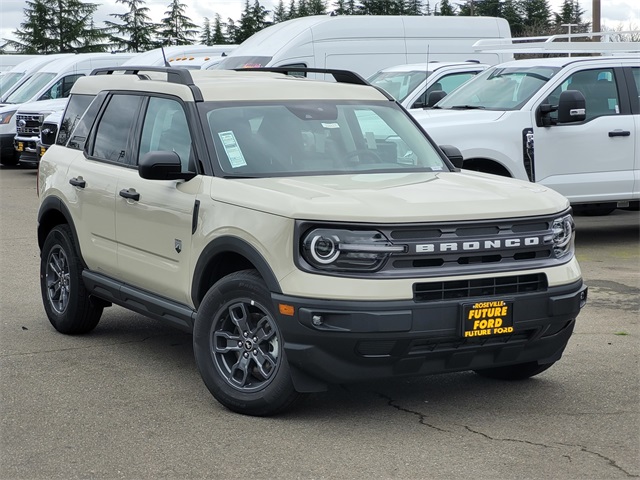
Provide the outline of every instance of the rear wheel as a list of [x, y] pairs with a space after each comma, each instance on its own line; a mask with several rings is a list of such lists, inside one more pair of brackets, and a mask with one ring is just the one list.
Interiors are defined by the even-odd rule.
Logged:
[[74, 246], [70, 228], [66, 225], [59, 225], [52, 229], [44, 242], [41, 254], [40, 279], [42, 297], [45, 311], [51, 323], [58, 332], [69, 334], [79, 334], [88, 332], [95, 328], [99, 321], [104, 307], [91, 299], [82, 279], [82, 264]]
[[528, 363], [499, 367], [477, 370], [475, 370], [475, 373], [483, 377], [502, 380], [524, 380], [543, 372], [551, 367], [555, 363], [539, 364], [536, 362], [528, 362]]
[[208, 389], [219, 402], [231, 410], [247, 415], [264, 416], [280, 413], [294, 404], [301, 395], [294, 389], [281, 335], [277, 325], [276, 318], [269, 290], [255, 270], [246, 270], [228, 275], [216, 283], [206, 294], [198, 311], [194, 328], [194, 351], [197, 367]]
[[573, 211], [575, 215], [580, 216], [605, 216], [610, 214], [616, 210], [616, 206], [614, 206], [607, 204], [597, 204], [591, 205], [585, 204], [587, 205], [579, 205], [573, 206]]

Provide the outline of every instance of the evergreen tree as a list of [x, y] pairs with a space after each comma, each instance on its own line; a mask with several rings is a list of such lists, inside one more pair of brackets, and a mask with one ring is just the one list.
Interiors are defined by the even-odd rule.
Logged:
[[160, 33], [162, 45], [185, 45], [193, 43], [193, 38], [197, 33], [197, 27], [185, 13], [187, 5], [182, 3], [178, 0], [172, 0], [167, 7], [169, 9], [165, 12], [165, 16], [161, 21], [161, 25], [162, 29]]
[[206, 45], [213, 45], [212, 33], [210, 21], [208, 17], [205, 17], [200, 37], [200, 43]]
[[475, 15], [483, 16], [500, 17], [502, 16], [502, 7], [501, 0], [476, 0], [475, 5]]
[[327, 13], [327, 9], [326, 4], [324, 0], [309, 0], [308, 7], [309, 15], [324, 15]]
[[229, 43], [227, 39], [223, 33], [223, 27], [220, 14], [216, 14], [215, 17], [212, 35], [212, 45], [220, 45]]
[[108, 35], [105, 28], [97, 28], [93, 22], [93, 17], [98, 5], [91, 3], [85, 3], [80, 0], [27, 0], [27, 6], [24, 10], [26, 20], [21, 24], [21, 28], [14, 31], [14, 35], [20, 40], [7, 42], [21, 53], [77, 53], [103, 51], [107, 50], [107, 43]]
[[524, 26], [524, 22], [520, 5], [517, 0], [505, 0], [502, 7], [502, 18], [506, 19], [509, 23], [512, 36], [516, 37], [519, 36], [523, 36]]
[[153, 48], [154, 44], [152, 39], [156, 28], [149, 16], [149, 8], [144, 6], [145, 0], [116, 0], [116, 3], [122, 3], [128, 7], [128, 12], [121, 14], [111, 14], [109, 15], [118, 19], [123, 23], [117, 23], [109, 21], [105, 21], [105, 23], [112, 33], [111, 38], [111, 42], [120, 50], [128, 52], [142, 52]]
[[358, 13], [364, 15], [401, 15], [404, 10], [404, 0], [361, 0], [360, 4], [358, 8]]
[[305, 17], [310, 15], [307, 0], [299, 0], [297, 10], [297, 17]]
[[239, 34], [239, 27], [235, 25], [235, 23], [233, 19], [229, 17], [224, 25], [225, 30], [226, 34], [226, 37], [231, 44], [237, 44], [242, 43], [238, 40]]
[[439, 14], [442, 16], [452, 16], [456, 15], [454, 8], [450, 3], [449, 0], [441, 0], [440, 5]]
[[337, 15], [347, 15], [346, 0], [338, 0], [333, 3], [333, 8], [334, 6], [333, 12]]
[[403, 15], [422, 15], [423, 11], [423, 0], [407, 0], [404, 6], [404, 10]]
[[358, 13], [358, 9], [357, 7], [356, 0], [347, 0], [346, 5], [346, 10], [347, 10], [346, 14], [350, 15], [354, 15]]
[[273, 23], [279, 23], [287, 20], [288, 19], [288, 15], [286, 9], [284, 5], [284, 0], [279, 0], [278, 4], [275, 8], [273, 12]]
[[528, 30], [527, 35], [536, 35], [541, 34], [543, 35], [547, 33], [550, 25], [551, 10], [547, 0], [520, 0], [523, 16], [523, 22], [526, 29]]
[[269, 15], [269, 11], [261, 4], [259, 0], [254, 0], [254, 3], [250, 11], [250, 14], [253, 21], [254, 28], [251, 35], [265, 28], [271, 24], [266, 20], [268, 15]]
[[287, 16], [287, 20], [291, 19], [299, 17], [298, 16], [298, 11], [296, 7], [295, 0], [290, 0], [289, 8], [288, 11]]
[[[554, 22], [558, 28], [565, 24], [572, 24], [577, 26], [572, 27], [572, 32], [577, 33], [584, 33], [588, 31], [590, 27], [590, 22], [582, 22], [582, 16], [585, 12], [580, 6], [579, 0], [564, 0], [559, 14], [556, 13]], [[562, 27], [563, 30], [566, 27]]]

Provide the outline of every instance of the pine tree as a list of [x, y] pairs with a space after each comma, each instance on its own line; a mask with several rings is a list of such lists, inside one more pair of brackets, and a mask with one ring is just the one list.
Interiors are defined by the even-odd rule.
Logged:
[[401, 15], [404, 11], [404, 0], [361, 0], [360, 6], [358, 8], [358, 13], [365, 15]]
[[481, 16], [502, 17], [502, 7], [501, 0], [476, 0], [475, 10], [475, 14]]
[[161, 41], [163, 45], [186, 45], [193, 42], [193, 38], [197, 33], [197, 25], [193, 23], [189, 17], [185, 15], [186, 4], [179, 3], [179, 0], [172, 0], [167, 7], [169, 9], [165, 12], [165, 16], [161, 21], [162, 29], [160, 33], [162, 38]]
[[308, 6], [307, 0], [299, 0], [297, 10], [297, 17], [305, 17], [310, 15], [309, 11]]
[[235, 25], [233, 18], [228, 17], [227, 21], [224, 25], [226, 35], [225, 35], [228, 40], [231, 44], [237, 44], [242, 43], [238, 39], [239, 31], [239, 27]]
[[205, 16], [203, 26], [201, 30], [200, 43], [206, 45], [213, 45], [212, 37], [212, 33], [210, 21], [208, 17]]
[[20, 40], [7, 42], [21, 53], [77, 53], [106, 51], [108, 35], [105, 28], [97, 28], [93, 22], [93, 15], [99, 5], [91, 3], [85, 3], [80, 0], [27, 0], [27, 7], [24, 11], [26, 19], [13, 34]]
[[111, 32], [111, 42], [120, 50], [128, 52], [142, 52], [151, 49], [154, 45], [153, 38], [156, 26], [152, 23], [148, 14], [150, 9], [144, 6], [145, 0], [116, 0], [117, 3], [121, 3], [125, 5], [129, 8], [128, 12], [121, 14], [111, 14], [109, 15], [118, 19], [123, 23], [117, 23], [109, 21], [104, 21]]
[[590, 22], [582, 22], [582, 16], [585, 12], [580, 6], [579, 0], [564, 0], [559, 14], [556, 13], [554, 22], [558, 28], [565, 24], [572, 24], [576, 26], [572, 27], [572, 32], [577, 33], [584, 33], [588, 31], [590, 26]]
[[284, 0], [279, 0], [278, 4], [275, 8], [273, 12], [273, 23], [279, 23], [287, 20], [288, 16], [284, 4]]
[[288, 21], [290, 19], [297, 18], [298, 16], [298, 11], [295, 2], [295, 0], [290, 0], [289, 8], [288, 10], [287, 17]]
[[220, 45], [229, 43], [227, 39], [223, 33], [223, 27], [220, 14], [216, 14], [215, 17], [212, 35], [212, 45]]
[[449, 0], [441, 0], [440, 6], [439, 13], [442, 16], [452, 16], [456, 15], [454, 8], [450, 3]]
[[543, 35], [547, 33], [550, 25], [551, 10], [547, 0], [520, 0], [523, 16], [523, 22], [528, 35]]
[[512, 36], [516, 37], [523, 35], [524, 26], [524, 22], [522, 14], [520, 5], [517, 0], [506, 0], [503, 4], [502, 13], [502, 18], [506, 19], [509, 23]]
[[251, 35], [265, 28], [271, 24], [266, 20], [268, 15], [269, 15], [269, 11], [261, 4], [259, 0], [255, 0], [250, 12], [253, 22], [253, 30], [251, 33]]
[[325, 15], [327, 12], [327, 8], [324, 0], [309, 0], [308, 7], [309, 15]]
[[423, 9], [423, 0], [407, 0], [404, 6], [404, 10], [403, 15], [422, 15]]

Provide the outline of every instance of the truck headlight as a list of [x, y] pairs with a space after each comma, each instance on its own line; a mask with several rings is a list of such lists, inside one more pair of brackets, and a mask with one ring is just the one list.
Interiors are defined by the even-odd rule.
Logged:
[[573, 218], [570, 214], [556, 219], [552, 222], [552, 232], [553, 250], [556, 258], [561, 258], [574, 252], [574, 243], [575, 231]]
[[17, 110], [15, 111], [11, 111], [0, 113], [0, 124], [9, 124], [10, 122]]
[[406, 246], [400, 245], [392, 245], [382, 233], [375, 231], [318, 228], [310, 231], [301, 240], [301, 257], [314, 268], [327, 271], [375, 271], [382, 267], [391, 253], [398, 252], [405, 252]]

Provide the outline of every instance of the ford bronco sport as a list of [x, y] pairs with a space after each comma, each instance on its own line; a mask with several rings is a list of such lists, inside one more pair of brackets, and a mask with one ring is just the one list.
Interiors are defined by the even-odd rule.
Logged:
[[193, 71], [156, 67], [120, 67], [96, 71], [75, 83], [56, 141], [43, 156], [39, 169], [38, 239], [41, 252], [41, 290], [46, 314], [56, 330], [68, 334], [87, 333], [97, 325], [104, 307], [116, 304], [192, 332], [196, 365], [207, 387], [219, 402], [237, 412], [253, 415], [273, 415], [291, 406], [302, 394], [325, 390], [327, 385], [361, 380], [471, 370], [490, 378], [525, 379], [546, 370], [561, 357], [587, 293], [574, 254], [574, 226], [568, 200], [547, 188], [526, 182], [455, 168], [460, 153], [450, 146], [439, 148], [393, 98], [350, 72], [330, 71], [337, 81], [312, 80], [263, 71]]

